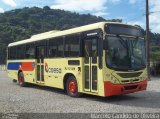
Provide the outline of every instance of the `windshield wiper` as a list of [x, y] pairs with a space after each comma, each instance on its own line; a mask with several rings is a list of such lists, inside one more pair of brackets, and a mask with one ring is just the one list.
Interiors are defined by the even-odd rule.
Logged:
[[132, 59], [131, 55], [132, 51], [131, 52], [129, 41], [128, 40], [124, 40], [121, 36], [117, 35], [117, 36], [120, 40], [119, 41], [122, 45], [125, 49], [126, 47], [127, 53], [127, 57], [130, 63], [131, 66], [132, 64]]
[[127, 41], [124, 40], [121, 36], [117, 35], [117, 36], [120, 40], [120, 42], [123, 46], [124, 48], [128, 49]]
[[134, 39], [135, 42], [132, 41], [134, 40], [131, 40], [131, 44], [133, 48], [135, 47], [138, 42], [139, 37], [134, 38], [135, 40]]

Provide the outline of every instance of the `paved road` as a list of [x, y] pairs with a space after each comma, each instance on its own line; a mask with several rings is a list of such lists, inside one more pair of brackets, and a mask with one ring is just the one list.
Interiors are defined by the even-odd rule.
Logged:
[[36, 113], [50, 113], [54, 112], [55, 113], [62, 113], [60, 112], [67, 113], [71, 112], [84, 113], [90, 113], [99, 112], [104, 113], [113, 112], [124, 113], [124, 112], [128, 113], [132, 112], [132, 113], [136, 112], [140, 113], [153, 112], [160, 112], [160, 78], [152, 78], [152, 81], [149, 82], [148, 90], [146, 91], [131, 94], [105, 98], [94, 96], [86, 95], [80, 98], [72, 98], [68, 96], [61, 90], [56, 89], [52, 88], [36, 86], [37, 85], [31, 85], [28, 87], [23, 88], [18, 85], [14, 83], [12, 83], [12, 80], [8, 78], [6, 73], [1, 71], [0, 74], [0, 113], [31, 113], [29, 112]]

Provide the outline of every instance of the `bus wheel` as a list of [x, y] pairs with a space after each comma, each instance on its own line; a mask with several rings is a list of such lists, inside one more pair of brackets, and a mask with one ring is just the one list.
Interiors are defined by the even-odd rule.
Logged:
[[22, 72], [20, 72], [18, 76], [18, 82], [21, 87], [23, 87], [27, 84], [24, 82], [24, 76]]
[[80, 95], [80, 93], [78, 91], [78, 87], [77, 82], [75, 78], [75, 77], [72, 76], [67, 79], [66, 91], [67, 89], [67, 94], [72, 97], [79, 97]]

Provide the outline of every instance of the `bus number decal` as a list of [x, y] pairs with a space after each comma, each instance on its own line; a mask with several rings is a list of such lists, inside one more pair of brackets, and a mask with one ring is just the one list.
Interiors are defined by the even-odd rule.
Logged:
[[73, 67], [65, 67], [65, 70], [75, 70], [75, 68]]

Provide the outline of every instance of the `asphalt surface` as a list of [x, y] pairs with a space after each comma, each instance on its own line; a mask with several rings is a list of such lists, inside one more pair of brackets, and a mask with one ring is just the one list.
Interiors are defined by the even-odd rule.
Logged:
[[151, 81], [148, 82], [148, 87], [147, 91], [144, 91], [125, 95], [110, 97], [105, 98], [96, 96], [86, 95], [80, 98], [74, 98], [67, 96], [64, 92], [64, 91], [58, 89], [45, 87], [34, 85], [30, 85], [27, 87], [21, 87], [17, 84], [12, 82], [12, 81], [13, 80], [8, 78], [6, 72], [2, 71], [0, 73], [0, 113], [145, 113], [149, 112], [150, 113], [159, 113], [160, 111], [160, 78], [154, 78], [152, 77]]

